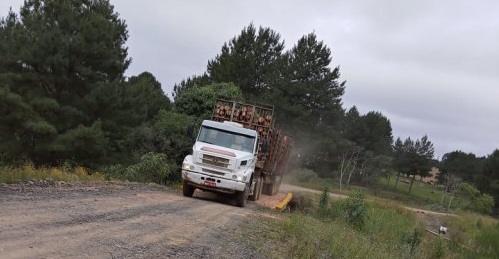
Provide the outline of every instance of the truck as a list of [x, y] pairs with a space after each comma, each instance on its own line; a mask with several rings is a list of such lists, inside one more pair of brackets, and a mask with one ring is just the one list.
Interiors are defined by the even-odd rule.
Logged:
[[287, 164], [293, 143], [293, 138], [285, 135], [275, 125], [273, 106], [223, 98], [218, 98], [215, 103], [211, 120], [203, 120], [199, 129], [195, 143], [192, 149], [192, 154], [187, 155], [183, 162], [181, 172], [183, 183], [182, 187], [184, 196], [192, 197], [195, 189], [233, 195], [237, 206], [244, 207], [248, 199], [254, 201], [258, 200], [261, 194], [273, 195], [277, 193], [283, 177], [287, 169]]

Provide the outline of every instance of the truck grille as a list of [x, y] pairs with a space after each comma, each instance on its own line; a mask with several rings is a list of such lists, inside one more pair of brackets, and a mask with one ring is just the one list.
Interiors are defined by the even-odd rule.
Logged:
[[202, 158], [202, 163], [203, 163], [220, 167], [224, 168], [228, 168], [229, 164], [229, 159], [204, 154]]
[[224, 176], [225, 174], [225, 173], [212, 170], [204, 168], [201, 170], [206, 173], [216, 174], [217, 175]]

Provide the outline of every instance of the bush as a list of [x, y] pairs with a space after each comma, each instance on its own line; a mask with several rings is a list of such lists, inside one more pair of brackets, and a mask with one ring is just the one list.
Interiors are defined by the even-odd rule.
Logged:
[[318, 178], [317, 174], [313, 171], [308, 169], [304, 169], [296, 173], [296, 180], [300, 182], [315, 182]]
[[319, 203], [318, 212], [320, 216], [328, 216], [329, 212], [328, 214], [329, 207], [328, 209], [329, 195], [329, 191], [327, 186], [325, 186], [320, 198]]
[[359, 191], [355, 190], [351, 192], [348, 198], [343, 201], [341, 208], [343, 209], [345, 217], [348, 223], [353, 226], [359, 229], [363, 228], [363, 227], [368, 216], [368, 206], [365, 200], [365, 194]]
[[492, 212], [494, 205], [494, 199], [491, 195], [487, 194], [483, 194], [475, 198], [472, 204], [472, 208], [475, 212], [487, 214], [492, 214]]
[[413, 229], [415, 230], [411, 233], [402, 235], [403, 244], [404, 243], [405, 243], [409, 245], [411, 257], [412, 256], [415, 254], [417, 248], [421, 242], [422, 236], [422, 232], [418, 229]]
[[168, 178], [172, 171], [167, 158], [165, 154], [161, 154], [150, 152], [141, 157], [139, 163], [127, 167], [125, 171], [125, 175], [129, 180], [133, 180], [145, 182], [150, 182], [150, 181], [162, 184], [166, 183], [169, 179]]
[[126, 166], [125, 166], [121, 164], [115, 164], [113, 165], [101, 166], [99, 170], [104, 173], [107, 177], [109, 179], [117, 179], [121, 180], [126, 179], [125, 174]]

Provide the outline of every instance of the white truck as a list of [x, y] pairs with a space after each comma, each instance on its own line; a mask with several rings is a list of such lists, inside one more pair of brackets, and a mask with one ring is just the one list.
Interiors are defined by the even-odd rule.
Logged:
[[191, 197], [196, 188], [206, 191], [234, 194], [237, 206], [244, 207], [248, 198], [252, 200], [258, 200], [262, 192], [271, 195], [276, 194], [285, 170], [292, 143], [292, 139], [286, 136], [281, 135], [279, 130], [273, 128], [273, 107], [219, 99], [215, 106], [212, 120], [203, 120], [196, 141], [193, 147], [193, 153], [185, 157], [182, 167], [183, 195]]

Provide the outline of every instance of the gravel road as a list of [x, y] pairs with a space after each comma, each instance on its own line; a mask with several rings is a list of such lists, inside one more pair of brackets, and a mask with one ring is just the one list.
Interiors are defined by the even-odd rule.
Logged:
[[0, 185], [0, 258], [186, 258], [266, 258], [252, 249], [244, 239], [242, 227], [257, 219], [256, 214], [265, 213], [254, 203], [249, 201], [246, 208], [235, 207], [231, 199], [217, 196], [215, 194], [196, 191], [193, 198], [183, 197], [180, 191], [152, 184], [107, 182], [93, 183], [67, 183], [40, 181], [27, 181], [20, 184], [8, 185], [4, 184]]

